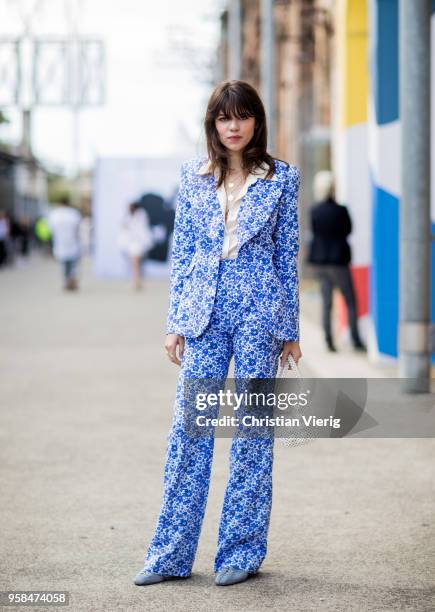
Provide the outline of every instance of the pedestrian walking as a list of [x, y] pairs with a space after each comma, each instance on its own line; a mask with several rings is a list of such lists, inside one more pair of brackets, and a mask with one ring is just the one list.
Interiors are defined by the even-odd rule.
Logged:
[[[186, 381], [190, 379], [226, 379], [231, 358], [235, 360], [235, 379], [275, 378], [280, 359], [283, 365], [291, 352], [296, 362], [302, 357], [299, 342], [299, 302], [297, 260], [299, 244], [297, 201], [301, 173], [296, 166], [272, 157], [267, 151], [267, 129], [264, 107], [255, 89], [244, 81], [226, 81], [217, 86], [209, 99], [204, 123], [208, 155], [185, 161], [181, 169], [181, 182], [177, 200], [172, 251], [171, 284], [165, 347], [169, 361], [181, 366], [176, 391], [173, 421], [168, 437], [164, 496], [154, 535], [146, 555], [143, 569], [134, 579], [136, 585], [149, 585], [172, 577], [186, 578], [191, 574], [207, 500], [214, 443], [214, 437], [189, 436], [183, 427], [186, 405], [184, 394]], [[229, 477], [222, 512], [214, 567], [216, 584], [224, 586], [241, 582], [258, 571], [266, 554], [272, 495], [273, 436], [248, 437], [236, 434], [232, 440]]]
[[118, 238], [118, 246], [123, 253], [129, 257], [132, 275], [132, 286], [134, 290], [139, 290], [143, 289], [142, 270], [143, 259], [153, 246], [153, 238], [148, 215], [140, 203], [134, 202], [129, 205], [128, 210], [122, 221], [120, 231]]
[[336, 203], [333, 176], [331, 172], [325, 170], [317, 173], [314, 178], [314, 194], [316, 202], [310, 210], [311, 228], [313, 237], [309, 249], [308, 262], [314, 265], [317, 277], [320, 283], [322, 299], [322, 322], [326, 344], [328, 349], [333, 352], [337, 350], [334, 343], [331, 325], [332, 300], [334, 287], [338, 287], [344, 297], [347, 308], [349, 323], [354, 350], [366, 351], [366, 348], [360, 337], [357, 318], [357, 302], [350, 269], [351, 251], [347, 238], [352, 233], [352, 223], [347, 207]]
[[57, 207], [49, 213], [48, 220], [48, 224], [52, 232], [53, 244], [53, 255], [61, 264], [63, 276], [63, 289], [69, 291], [73, 291], [78, 289], [78, 269], [81, 253], [80, 235], [81, 213], [70, 205], [70, 201], [68, 196], [64, 196]]

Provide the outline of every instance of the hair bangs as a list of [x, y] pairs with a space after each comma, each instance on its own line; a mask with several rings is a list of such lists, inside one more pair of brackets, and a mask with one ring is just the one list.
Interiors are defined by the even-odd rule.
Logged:
[[238, 92], [236, 92], [228, 88], [227, 90], [223, 91], [221, 96], [217, 103], [215, 111], [215, 119], [222, 113], [227, 119], [233, 116], [239, 119], [244, 119], [255, 116], [255, 110], [250, 103], [249, 99]]

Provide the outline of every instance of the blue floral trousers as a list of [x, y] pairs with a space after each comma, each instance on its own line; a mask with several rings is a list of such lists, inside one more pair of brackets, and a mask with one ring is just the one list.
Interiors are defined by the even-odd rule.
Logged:
[[[234, 357], [234, 378], [275, 378], [283, 342], [269, 332], [257, 312], [251, 291], [256, 289], [246, 285], [242, 269], [237, 259], [221, 259], [215, 300], [208, 327], [196, 338], [185, 337], [185, 348], [177, 384], [173, 424], [167, 440], [167, 455], [164, 473], [164, 496], [155, 532], [146, 555], [144, 569], [164, 575], [187, 576], [191, 573], [207, 501], [214, 445], [214, 436], [202, 437], [187, 436], [183, 428], [184, 394], [184, 378], [226, 378], [231, 358]], [[231, 566], [253, 573], [257, 571], [265, 557], [272, 500], [273, 437], [240, 437], [235, 435], [232, 439], [229, 478], [226, 489], [220, 523], [214, 571]]]

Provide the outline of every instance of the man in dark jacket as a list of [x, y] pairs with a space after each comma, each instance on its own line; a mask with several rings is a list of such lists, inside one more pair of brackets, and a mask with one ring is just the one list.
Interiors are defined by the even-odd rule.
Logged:
[[351, 250], [346, 237], [352, 232], [352, 223], [347, 208], [337, 203], [334, 197], [334, 187], [332, 173], [328, 171], [321, 171], [316, 174], [314, 181], [314, 188], [316, 203], [311, 209], [311, 227], [313, 235], [309, 250], [308, 261], [315, 266], [317, 275], [320, 282], [323, 305], [323, 314], [322, 319], [327, 347], [331, 351], [336, 351], [332, 336], [331, 323], [332, 295], [334, 287], [338, 287], [343, 294], [347, 307], [349, 323], [353, 345], [355, 349], [365, 351], [366, 349], [359, 336], [357, 320], [357, 309], [355, 293], [349, 265], [351, 261]]

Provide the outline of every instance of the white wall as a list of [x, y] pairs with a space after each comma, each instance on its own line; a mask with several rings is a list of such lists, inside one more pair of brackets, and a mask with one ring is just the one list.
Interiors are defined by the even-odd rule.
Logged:
[[[94, 254], [94, 270], [98, 278], [124, 278], [128, 276], [129, 266], [127, 259], [119, 252], [117, 245], [117, 240], [120, 224], [129, 203], [137, 199], [142, 195], [150, 192], [161, 196], [165, 199], [170, 199], [178, 189], [181, 165], [184, 159], [166, 158], [103, 158], [98, 160], [95, 170], [93, 192]], [[148, 261], [146, 265], [146, 271], [152, 275], [168, 274], [168, 263]]]

